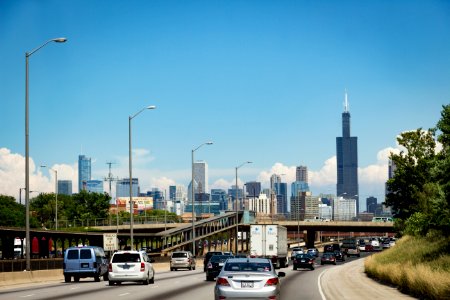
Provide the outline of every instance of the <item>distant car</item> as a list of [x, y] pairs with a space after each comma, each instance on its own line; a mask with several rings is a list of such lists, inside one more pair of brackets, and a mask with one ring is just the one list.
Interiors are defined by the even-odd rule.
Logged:
[[394, 247], [396, 243], [396, 239], [394, 238], [390, 238], [390, 244], [391, 248], [393, 245]]
[[334, 250], [333, 245], [325, 245], [324, 248], [324, 253], [330, 252], [334, 252]]
[[389, 239], [385, 239], [382, 243], [381, 245], [383, 249], [389, 249], [390, 247], [390, 241]]
[[147, 285], [150, 283], [154, 284], [155, 272], [152, 263], [154, 260], [148, 257], [148, 255], [143, 251], [119, 251], [114, 253], [109, 264], [109, 270], [108, 274], [109, 280], [109, 285], [120, 284], [123, 282], [142, 282], [142, 284]]
[[319, 257], [319, 252], [317, 248], [309, 248], [308, 250], [307, 248], [307, 253], [312, 255], [316, 257]]
[[336, 265], [336, 258], [334, 254], [335, 253], [324, 253], [321, 258], [321, 265], [328, 264], [332, 264]]
[[172, 253], [170, 263], [170, 269], [171, 271], [175, 271], [181, 268], [185, 268], [191, 270], [195, 270], [196, 266], [196, 260], [195, 258], [190, 251], [176, 251]]
[[337, 250], [333, 252], [337, 261], [339, 260], [340, 261], [345, 261], [345, 255], [340, 251]]
[[233, 257], [234, 256], [226, 255], [213, 255], [209, 260], [206, 271], [206, 280], [208, 281], [212, 281], [220, 272], [225, 263], [228, 259]]
[[225, 255], [232, 256], [233, 254], [233, 252], [229, 251], [224, 251], [223, 254]]
[[302, 254], [304, 253], [303, 248], [299, 247], [293, 247], [291, 251], [291, 259], [293, 260], [296, 255], [298, 254]]
[[315, 268], [314, 266], [315, 262], [315, 256], [313, 256], [309, 254], [301, 253], [303, 254], [297, 254], [293, 259], [293, 270], [297, 270], [299, 268], [308, 268], [312, 270], [316, 269]]
[[276, 273], [274, 267], [269, 259], [257, 258], [230, 258], [225, 263], [221, 271], [217, 277], [214, 293], [215, 300], [233, 298], [250, 298], [273, 299], [279, 299], [280, 295], [280, 278], [285, 276], [285, 272], [280, 272]]
[[373, 252], [374, 250], [373, 246], [370, 244], [366, 244], [365, 247], [365, 252]]
[[365, 248], [366, 244], [365, 242], [360, 242], [358, 246], [360, 251], [366, 251], [366, 246]]
[[348, 247], [347, 250], [346, 255], [347, 253], [347, 257], [354, 256], [360, 257], [360, 252], [359, 247], [355, 246], [350, 246], [352, 247]]
[[205, 273], [207, 269], [207, 265], [208, 263], [210, 258], [214, 255], [224, 255], [224, 252], [220, 251], [210, 251], [205, 254], [203, 262], [203, 268]]
[[375, 239], [375, 238], [371, 240], [371, 244], [373, 248], [373, 251], [381, 251], [382, 249], [382, 247], [379, 241], [377, 240], [379, 239]]

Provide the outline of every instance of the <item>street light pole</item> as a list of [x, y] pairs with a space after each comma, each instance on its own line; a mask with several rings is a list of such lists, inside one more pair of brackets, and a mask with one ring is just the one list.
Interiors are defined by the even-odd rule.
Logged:
[[49, 40], [37, 48], [36, 48], [30, 52], [25, 53], [26, 76], [25, 83], [25, 148], [25, 188], [26, 224], [26, 270], [30, 272], [31, 268], [30, 245], [31, 244], [30, 237], [29, 203], [29, 196], [30, 192], [29, 185], [29, 57], [34, 53], [43, 47], [52, 42], [63, 43], [68, 40], [65, 38], [56, 38]]
[[129, 193], [130, 215], [130, 247], [132, 251], [134, 248], [133, 226], [134, 218], [133, 214], [134, 212], [133, 208], [132, 191], [132, 142], [131, 120], [142, 112], [147, 109], [156, 109], [156, 106], [151, 105], [153, 106], [149, 106], [145, 107], [136, 113], [132, 116], [129, 116]]
[[196, 256], [195, 237], [195, 207], [194, 203], [195, 199], [194, 186], [194, 152], [204, 145], [211, 145], [214, 143], [211, 141], [203, 143], [196, 148], [192, 150], [191, 151], [191, 196], [192, 216], [192, 252], [194, 257]]
[[236, 167], [235, 168], [235, 176], [236, 184], [235, 189], [236, 187], [235, 196], [235, 207], [236, 217], [235, 221], [236, 225], [236, 231], [235, 235], [236, 237], [235, 244], [235, 249], [237, 254], [238, 252], [238, 234], [239, 230], [238, 225], [238, 185], [238, 169], [243, 166], [243, 165], [252, 163], [251, 161], [247, 161]]

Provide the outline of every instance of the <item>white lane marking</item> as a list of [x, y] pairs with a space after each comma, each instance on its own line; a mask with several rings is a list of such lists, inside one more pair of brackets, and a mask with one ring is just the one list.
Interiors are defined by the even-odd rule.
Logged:
[[321, 280], [322, 276], [327, 270], [326, 268], [324, 271], [322, 271], [318, 278], [318, 286], [319, 292], [322, 298], [322, 300], [326, 300], [326, 298], [322, 290], [321, 284]]
[[122, 293], [124, 294], [119, 294], [119, 297], [125, 296], [131, 294], [129, 293]]
[[27, 295], [21, 296], [22, 298], [31, 297], [35, 295], [36, 294], [31, 294]]

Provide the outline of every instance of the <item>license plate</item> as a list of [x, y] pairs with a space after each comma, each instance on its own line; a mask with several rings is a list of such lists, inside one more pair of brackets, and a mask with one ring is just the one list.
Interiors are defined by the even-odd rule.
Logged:
[[217, 265], [222, 266], [224, 265], [224, 263], [220, 263]]
[[82, 263], [81, 266], [81, 268], [89, 268], [89, 263]]
[[305, 262], [305, 260], [301, 260], [301, 262]]
[[254, 282], [244, 281], [242, 281], [241, 284], [241, 288], [253, 288], [254, 286]]

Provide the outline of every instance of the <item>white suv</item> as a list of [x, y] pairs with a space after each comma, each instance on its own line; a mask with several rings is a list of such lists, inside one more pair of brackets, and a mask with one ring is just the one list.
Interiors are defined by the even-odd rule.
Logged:
[[153, 259], [150, 259], [146, 253], [141, 251], [119, 251], [114, 253], [109, 264], [109, 274], [108, 272], [109, 285], [120, 284], [125, 281], [132, 282], [142, 282], [145, 286], [150, 283], [154, 284], [154, 279], [155, 273], [152, 265]]

